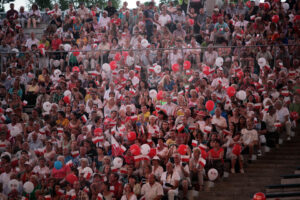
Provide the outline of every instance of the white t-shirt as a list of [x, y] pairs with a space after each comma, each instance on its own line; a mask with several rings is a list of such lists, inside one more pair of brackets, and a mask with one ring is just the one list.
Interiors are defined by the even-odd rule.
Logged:
[[287, 108], [286, 107], [282, 107], [281, 109], [276, 111], [276, 120], [277, 120], [282, 123], [286, 122], [285, 121], [285, 117], [288, 116], [289, 116], [289, 112]]
[[152, 186], [148, 183], [144, 184], [141, 189], [141, 194], [144, 195], [145, 199], [146, 200], [151, 200], [155, 199], [158, 196], [162, 196], [163, 194], [163, 188], [161, 184], [157, 182], [155, 182]]
[[169, 116], [173, 115], [175, 110], [177, 106], [177, 105], [171, 102], [169, 105], [168, 103], [163, 105], [161, 108], [162, 109], [166, 110], [168, 116]]
[[170, 22], [171, 20], [171, 19], [170, 15], [166, 14], [164, 17], [164, 15], [160, 15], [159, 18], [158, 22], [162, 25], [160, 26], [165, 26], [169, 20]]
[[168, 183], [172, 185], [173, 186], [175, 186], [176, 181], [180, 181], [180, 175], [174, 170], [172, 175], [168, 174], [167, 172], [163, 172], [162, 177], [161, 175], [161, 180], [163, 183], [163, 187], [167, 188], [169, 188], [164, 185], [167, 183]]
[[254, 141], [258, 141], [258, 134], [256, 130], [254, 129], [250, 130], [246, 129], [242, 129], [241, 131], [243, 142], [246, 145], [248, 145]]

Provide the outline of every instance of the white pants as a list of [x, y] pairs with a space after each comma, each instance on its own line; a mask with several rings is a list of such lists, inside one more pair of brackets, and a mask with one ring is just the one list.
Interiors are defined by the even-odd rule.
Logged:
[[175, 196], [179, 195], [178, 194], [178, 189], [174, 190], [169, 190], [168, 193], [168, 200], [174, 200]]

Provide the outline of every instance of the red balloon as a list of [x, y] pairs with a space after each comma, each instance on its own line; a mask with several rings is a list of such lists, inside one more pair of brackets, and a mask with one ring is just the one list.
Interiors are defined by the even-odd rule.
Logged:
[[232, 153], [238, 156], [241, 154], [242, 148], [241, 150], [241, 145], [240, 144], [236, 144], [233, 146]]
[[210, 73], [210, 67], [208, 66], [204, 66], [203, 68], [203, 72], [205, 75], [209, 75]]
[[116, 61], [111, 61], [109, 65], [110, 65], [111, 69], [111, 70], [115, 70], [117, 68], [117, 64]]
[[45, 45], [43, 43], [38, 46], [39, 49], [44, 48], [45, 48]]
[[114, 58], [116, 61], [120, 61], [121, 59], [121, 54], [120, 53], [116, 53]]
[[271, 3], [268, 2], [264, 3], [264, 6], [265, 10], [269, 10], [270, 8], [270, 4]]
[[70, 183], [71, 184], [72, 184], [76, 181], [78, 181], [78, 179], [76, 175], [72, 173], [68, 174], [66, 177], [66, 181]]
[[157, 100], [162, 100], [163, 98], [163, 91], [159, 91], [157, 94]]
[[63, 100], [66, 104], [70, 104], [71, 103], [70, 100], [69, 96], [65, 96], [64, 95]]
[[250, 8], [251, 8], [251, 1], [247, 1], [246, 4], [247, 7]]
[[237, 74], [237, 76], [240, 80], [244, 75], [243, 71], [239, 71]]
[[266, 200], [266, 197], [264, 193], [260, 192], [258, 193], [257, 193], [253, 196], [253, 200]]
[[127, 135], [128, 140], [130, 141], [134, 141], [136, 138], [136, 134], [133, 130], [131, 133], [130, 131]]
[[152, 157], [156, 156], [157, 152], [156, 154], [156, 148], [151, 148], [148, 154], [149, 157], [154, 158]]
[[122, 54], [122, 55], [125, 59], [128, 55], [128, 52], [127, 51], [123, 51]]
[[136, 144], [134, 144], [130, 146], [130, 150], [131, 154], [135, 156], [140, 155], [141, 151], [139, 146]]
[[272, 22], [277, 23], [278, 23], [279, 20], [279, 16], [278, 15], [274, 15], [272, 18]]
[[96, 128], [94, 131], [94, 135], [96, 136], [100, 136], [102, 133], [103, 132], [101, 128]]
[[210, 101], [207, 101], [205, 106], [206, 108], [209, 112], [213, 110], [214, 109], [214, 105], [215, 105], [213, 101], [212, 100], [208, 100]]
[[183, 65], [185, 70], [189, 70], [191, 67], [191, 62], [187, 60], [185, 62], [184, 60], [184, 65]]
[[72, 68], [72, 72], [79, 72], [80, 71], [79, 67], [75, 66]]
[[78, 56], [80, 52], [73, 52], [74, 57], [75, 56]]
[[179, 64], [176, 63], [172, 65], [172, 69], [174, 72], [178, 72], [179, 70]]
[[181, 144], [180, 146], [179, 144], [178, 150], [177, 148], [178, 153], [182, 155], [186, 155], [187, 151], [187, 146], [183, 144]]
[[231, 97], [235, 95], [236, 91], [237, 90], [233, 87], [231, 86], [227, 88], [227, 93], [229, 97]]
[[188, 20], [190, 25], [193, 26], [194, 24], [194, 19], [190, 19]]
[[291, 119], [296, 120], [299, 118], [298, 112], [294, 111], [290, 113], [290, 115]]

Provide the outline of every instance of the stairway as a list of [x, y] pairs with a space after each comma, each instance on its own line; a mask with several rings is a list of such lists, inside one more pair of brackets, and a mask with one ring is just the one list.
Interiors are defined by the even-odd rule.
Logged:
[[[248, 200], [252, 198], [255, 193], [260, 192], [266, 192], [265, 186], [275, 184], [283, 184], [284, 178], [289, 178], [283, 175], [296, 173], [295, 169], [300, 166], [300, 134], [298, 134], [290, 141], [286, 141], [277, 149], [273, 149], [269, 152], [264, 154], [263, 156], [245, 167], [245, 174], [230, 174], [228, 178], [219, 181], [215, 183], [215, 186], [208, 191], [200, 192], [198, 199], [205, 200]], [[290, 182], [286, 181], [285, 183], [287, 184]]]
[[44, 22], [37, 24], [37, 27], [35, 29], [31, 27], [32, 28], [26, 28], [25, 26], [24, 31], [24, 33], [27, 38], [29, 38], [32, 31], [33, 32], [34, 32], [37, 39], [41, 39], [42, 36], [48, 25], [47, 23], [42, 23]]

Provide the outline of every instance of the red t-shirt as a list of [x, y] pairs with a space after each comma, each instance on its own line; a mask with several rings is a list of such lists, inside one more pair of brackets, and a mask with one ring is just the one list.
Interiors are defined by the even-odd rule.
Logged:
[[[209, 153], [210, 153], [212, 158], [219, 158], [222, 152], [224, 152], [224, 149], [222, 148], [220, 148], [217, 152], [214, 148], [210, 150]], [[223, 161], [223, 158], [220, 159]]]
[[51, 41], [53, 42], [51, 44], [52, 50], [57, 50], [58, 49], [60, 44], [62, 44], [62, 43], [61, 39], [55, 39]]

